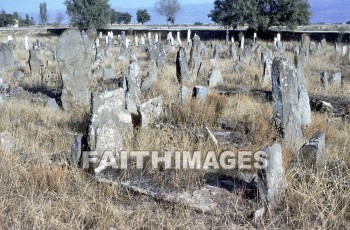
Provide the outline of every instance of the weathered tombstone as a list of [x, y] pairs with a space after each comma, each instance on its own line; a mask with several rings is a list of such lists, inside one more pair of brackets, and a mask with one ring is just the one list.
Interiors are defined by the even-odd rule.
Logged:
[[348, 47], [347, 46], [343, 46], [342, 49], [342, 56], [345, 56], [347, 53]]
[[209, 88], [214, 87], [223, 83], [223, 79], [220, 71], [214, 64], [209, 72], [208, 77], [208, 82]]
[[219, 44], [215, 44], [213, 54], [213, 59], [218, 60], [219, 58], [220, 49], [220, 45]]
[[254, 43], [256, 43], [257, 33], [254, 33], [254, 38], [253, 36]]
[[111, 36], [110, 35], [106, 38], [108, 39], [107, 43], [108, 41], [108, 46], [109, 50], [111, 48], [113, 48], [113, 40]]
[[99, 48], [100, 46], [100, 40], [97, 38], [95, 42], [96, 46], [96, 48]]
[[264, 67], [264, 72], [263, 79], [262, 83], [263, 81], [263, 86], [271, 85], [272, 71], [272, 57], [266, 57]]
[[322, 48], [325, 48], [327, 45], [326, 39], [324, 37], [321, 41], [321, 44]]
[[298, 91], [298, 80], [297, 71], [293, 63], [287, 60], [282, 57], [278, 57], [273, 60], [272, 69], [272, 93], [273, 103], [274, 119], [276, 128], [278, 132], [284, 139], [286, 143], [287, 148], [296, 150], [300, 148], [302, 139], [301, 122], [301, 117], [298, 104], [299, 104]]
[[86, 112], [90, 110], [90, 99], [89, 82], [91, 74], [90, 67], [92, 63], [92, 41], [82, 39], [80, 32], [74, 29], [68, 29], [59, 37], [57, 48], [57, 55], [58, 65], [60, 69], [63, 82], [63, 86], [61, 99], [63, 108], [68, 111], [79, 108], [79, 107], [83, 108]]
[[279, 32], [277, 35], [277, 41], [281, 41], [281, 36]]
[[298, 105], [301, 117], [301, 124], [302, 126], [306, 126], [311, 124], [311, 113], [310, 102], [308, 94], [304, 86], [300, 86], [298, 92], [299, 90], [299, 97], [298, 95], [299, 100], [299, 104]]
[[323, 158], [323, 154], [325, 147], [325, 134], [321, 132], [318, 132], [306, 143], [303, 145], [300, 151], [299, 158], [301, 164], [309, 169], [316, 169], [322, 162]]
[[338, 73], [333, 74], [332, 79], [332, 85], [337, 87], [341, 86], [341, 80], [342, 76], [341, 72], [336, 72]]
[[278, 38], [274, 37], [274, 47], [277, 47], [277, 39]]
[[244, 51], [245, 49], [245, 39], [243, 35], [241, 38], [240, 45], [240, 49]]
[[200, 53], [201, 51], [200, 43], [200, 39], [198, 35], [194, 35], [194, 36], [192, 39], [192, 45], [190, 53], [189, 68], [192, 73], [193, 74], [197, 75], [200, 65], [202, 61]]
[[135, 39], [134, 40], [136, 48], [137, 47], [139, 42], [138, 39], [138, 38], [135, 34]]
[[181, 85], [179, 93], [181, 104], [182, 104], [191, 99], [192, 95], [192, 89], [194, 85], [193, 80], [191, 76], [185, 54], [184, 48], [180, 47], [177, 54], [176, 67], [176, 72], [177, 78], [179, 82]]
[[[101, 156], [107, 151], [111, 151], [114, 153], [123, 150], [124, 145], [124, 141], [128, 136], [132, 136], [132, 118], [130, 113], [125, 110], [125, 96], [123, 88], [118, 88], [118, 89], [101, 93], [94, 93], [92, 97], [92, 113], [89, 126], [88, 144], [91, 151], [96, 151]], [[97, 170], [98, 172], [101, 168]]]
[[141, 90], [143, 92], [150, 90], [155, 83], [156, 83], [158, 79], [157, 74], [158, 76], [158, 71], [157, 67], [156, 62], [155, 60], [150, 60], [148, 63], [148, 74], [147, 76], [142, 83]]
[[277, 41], [276, 43], [276, 47], [278, 52], [283, 53], [284, 49], [283, 43], [281, 41]]
[[226, 35], [225, 44], [228, 45], [229, 39], [229, 32], [230, 31], [226, 30]]
[[6, 44], [2, 43], [1, 45], [0, 43], [0, 76], [1, 78], [1, 74], [4, 69], [8, 69], [13, 67], [14, 65], [14, 53], [12, 49]]
[[321, 81], [324, 88], [327, 89], [329, 84], [329, 76], [328, 72], [323, 72], [321, 75]]
[[194, 97], [200, 100], [206, 100], [208, 93], [208, 88], [203, 86], [195, 86], [194, 89], [194, 94], [193, 92]]
[[142, 35], [141, 37], [141, 44], [144, 45], [145, 45], [145, 39]]
[[151, 32], [148, 32], [148, 44], [151, 45], [152, 45], [152, 36]]
[[310, 47], [311, 40], [309, 36], [306, 34], [302, 34], [302, 41], [301, 41], [302, 43], [301, 48], [300, 55], [302, 55], [304, 66], [308, 63]]
[[155, 34], [155, 43], [158, 43], [158, 34]]
[[29, 40], [27, 36], [25, 36], [25, 42], [24, 40], [25, 50], [29, 50]]
[[104, 68], [103, 71], [103, 81], [107, 81], [111, 80], [116, 79], [116, 76], [113, 70], [114, 69], [108, 68]]
[[229, 53], [230, 58], [234, 60], [238, 59], [237, 58], [237, 49], [233, 41], [230, 46]]
[[0, 133], [0, 149], [6, 152], [11, 152], [16, 145], [16, 139], [7, 131]]
[[187, 42], [190, 43], [191, 41], [191, 30], [188, 30], [187, 35]]
[[138, 115], [138, 107], [140, 103], [139, 97], [141, 93], [141, 79], [139, 75], [140, 68], [139, 67], [137, 60], [135, 56], [132, 56], [130, 62], [129, 68], [128, 69], [128, 73], [126, 79], [127, 90], [126, 93], [126, 109], [131, 113], [134, 115]]
[[258, 170], [258, 187], [261, 200], [271, 208], [275, 206], [280, 202], [281, 202], [286, 185], [284, 175], [282, 155], [282, 149], [279, 144], [275, 144], [270, 147], [266, 147], [260, 152], [265, 152], [260, 158], [264, 158], [267, 163], [266, 167]]
[[182, 46], [181, 37], [180, 38], [180, 33], [178, 30], [177, 35], [177, 39], [179, 46]]
[[153, 123], [159, 118], [162, 113], [163, 107], [163, 102], [161, 97], [157, 97], [149, 100], [141, 104], [139, 110], [140, 110], [141, 118], [141, 126], [143, 127]]

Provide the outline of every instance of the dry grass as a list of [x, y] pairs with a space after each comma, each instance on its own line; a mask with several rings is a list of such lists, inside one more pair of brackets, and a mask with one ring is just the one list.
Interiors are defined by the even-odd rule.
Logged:
[[[227, 204], [232, 208], [222, 216], [198, 213], [185, 207], [174, 205], [153, 200], [148, 197], [132, 193], [117, 186], [96, 183], [93, 175], [66, 164], [59, 166], [48, 161], [53, 154], [65, 159], [69, 157], [72, 140], [72, 135], [83, 131], [87, 115], [79, 112], [71, 113], [53, 110], [26, 102], [11, 100], [0, 107], [0, 132], [7, 130], [15, 137], [18, 151], [11, 153], [0, 152], [0, 161], [0, 229], [108, 229], [112, 227], [119, 229], [220, 229], [224, 228], [233, 229], [261, 228], [272, 229], [349, 229], [350, 198], [349, 187], [344, 187], [344, 181], [349, 179], [350, 124], [337, 118], [330, 118], [323, 114], [312, 113], [313, 124], [303, 130], [305, 141], [318, 131], [326, 132], [326, 141], [325, 160], [335, 162], [340, 166], [333, 171], [326, 164], [318, 171], [306, 178], [300, 178], [297, 173], [304, 172], [294, 161], [296, 153], [283, 149], [286, 178], [289, 185], [282, 204], [268, 215], [257, 226], [252, 220], [252, 210], [240, 211], [239, 206], [249, 202], [235, 193], [226, 199]], [[244, 147], [251, 150], [258, 150], [275, 142], [276, 135], [272, 123], [272, 108], [271, 103], [244, 95], [225, 97], [212, 92], [205, 102], [194, 100], [182, 107], [178, 105], [178, 87], [175, 64], [176, 52], [169, 52], [167, 56], [167, 65], [158, 74], [159, 80], [151, 92], [147, 92], [145, 100], [162, 94], [166, 110], [161, 125], [146, 127], [135, 131], [135, 138], [125, 144], [127, 149], [156, 151], [197, 150], [205, 152], [209, 150], [222, 151], [205, 136], [204, 127], [218, 128], [218, 121], [225, 120], [234, 128], [250, 137], [250, 144]], [[312, 94], [344, 97], [349, 93], [349, 64], [341, 58], [335, 58], [330, 45], [311, 57], [305, 71], [308, 91]], [[218, 64], [226, 86], [236, 86], [248, 88], [262, 88], [256, 82], [256, 75], [262, 76], [264, 67], [258, 62], [242, 63], [238, 72], [233, 71], [233, 61], [223, 57]], [[203, 182], [204, 172], [176, 171], [170, 173], [171, 177], [166, 177], [161, 172], [149, 171], [153, 180], [161, 186], [174, 188], [200, 186]], [[326, 70], [330, 72], [343, 71], [345, 84], [339, 88], [330, 87], [326, 92], [321, 86], [320, 73]], [[112, 52], [112, 59], [101, 64], [102, 67], [112, 67], [117, 77], [127, 73], [128, 61], [114, 61], [119, 53], [117, 46]], [[206, 57], [197, 83], [206, 84], [210, 64], [211, 52]], [[147, 76], [146, 54], [136, 54], [139, 61], [141, 79]], [[44, 37], [39, 38], [48, 47], [54, 47], [58, 37]], [[29, 58], [28, 52], [21, 50], [15, 53], [15, 60], [25, 61]], [[21, 48], [24, 34], [20, 34], [15, 41], [17, 46]], [[13, 77], [13, 69], [5, 74], [5, 79]], [[58, 71], [55, 63], [51, 63], [50, 70]], [[35, 161], [24, 159], [23, 154], [28, 157], [35, 156]], [[31, 42], [35, 41], [37, 35], [28, 35]], [[332, 171], [332, 180], [327, 179]], [[292, 58], [292, 54], [288, 52], [287, 57]], [[262, 46], [271, 46], [263, 42]]]

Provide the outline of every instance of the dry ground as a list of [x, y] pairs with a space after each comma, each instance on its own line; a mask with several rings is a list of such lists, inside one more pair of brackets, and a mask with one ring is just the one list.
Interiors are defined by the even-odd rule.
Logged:
[[[295, 161], [296, 153], [283, 150], [285, 170], [288, 187], [282, 203], [276, 209], [267, 215], [261, 223], [256, 224], [253, 219], [254, 205], [248, 210], [241, 210], [250, 202], [235, 194], [225, 200], [231, 209], [221, 216], [199, 213], [188, 208], [153, 200], [147, 197], [133, 193], [117, 186], [96, 183], [92, 174], [69, 165], [68, 161], [73, 134], [81, 132], [81, 122], [85, 116], [80, 113], [70, 113], [54, 110], [22, 101], [10, 101], [0, 108], [0, 132], [7, 130], [16, 138], [18, 151], [9, 153], [0, 150], [0, 228], [5, 229], [148, 229], [249, 229], [253, 228], [274, 229], [350, 229], [350, 188], [344, 186], [344, 181], [350, 181], [349, 163], [350, 159], [350, 123], [342, 121], [338, 118], [329, 118], [326, 114], [312, 113], [312, 125], [304, 130], [304, 141], [308, 140], [316, 131], [326, 132], [326, 141], [325, 160], [338, 162], [332, 170], [326, 165], [318, 172], [302, 179], [296, 175], [302, 170]], [[203, 138], [198, 139], [196, 134], [202, 132], [205, 126], [216, 129], [218, 120], [225, 119], [248, 127], [250, 138], [250, 145], [244, 150], [257, 150], [274, 142], [276, 136], [272, 123], [272, 108], [271, 103], [244, 95], [225, 97], [212, 92], [205, 106], [199, 106], [196, 101], [182, 108], [178, 106], [175, 63], [176, 53], [169, 53], [167, 57], [167, 65], [159, 75], [159, 82], [152, 93], [146, 94], [145, 99], [162, 94], [166, 106], [162, 128], [148, 127], [137, 131], [135, 140], [126, 143], [128, 149], [149, 149], [161, 151], [171, 148], [210, 150], [216, 148], [209, 139]], [[343, 59], [334, 56], [332, 44], [311, 57], [310, 61], [305, 70], [307, 88], [310, 94], [327, 95], [342, 97], [347, 96], [350, 89], [350, 78], [349, 63], [345, 64]], [[263, 74], [263, 66], [256, 63], [245, 63], [237, 73], [232, 70], [233, 62], [224, 57], [218, 62], [226, 86], [233, 86], [262, 88], [255, 81], [255, 76]], [[344, 72], [345, 82], [340, 88], [321, 89], [320, 74], [326, 70], [332, 72], [340, 71]], [[179, 173], [168, 182], [174, 186], [201, 184], [203, 174], [195, 172]], [[111, 61], [103, 64], [112, 66], [118, 76], [127, 70], [127, 62], [117, 62]], [[144, 54], [138, 56], [142, 77], [147, 75], [147, 67]], [[52, 47], [57, 42], [57, 37], [40, 37], [41, 41]], [[23, 51], [16, 51], [16, 60], [27, 60], [28, 54]], [[23, 47], [22, 42], [24, 35], [19, 35], [14, 39], [17, 47]], [[50, 163], [53, 154], [63, 161], [61, 165]], [[206, 76], [210, 68], [209, 56], [207, 59], [202, 78]], [[9, 79], [13, 72], [3, 74]], [[29, 36], [34, 42], [36, 34]], [[118, 52], [116, 48], [113, 52], [115, 58]], [[327, 179], [332, 171], [332, 180]], [[159, 179], [160, 184], [165, 183]]]

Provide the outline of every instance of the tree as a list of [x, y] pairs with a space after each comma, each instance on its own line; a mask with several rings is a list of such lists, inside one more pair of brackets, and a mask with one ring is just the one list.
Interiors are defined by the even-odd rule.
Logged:
[[140, 10], [142, 9], [139, 9], [136, 14], [138, 23], [141, 23], [142, 25], [146, 22], [147, 22], [151, 20], [151, 17], [146, 9]]
[[31, 21], [29, 16], [27, 13], [25, 16], [24, 23], [22, 23], [26, 26], [27, 26], [31, 25]]
[[119, 25], [120, 23], [129, 24], [131, 21], [132, 16], [127, 12], [123, 13], [120, 13], [120, 16], [118, 22], [119, 20]]
[[116, 11], [113, 9], [111, 9], [111, 13], [110, 20], [111, 25], [117, 22], [117, 23], [121, 24], [119, 22], [120, 15], [121, 13]]
[[57, 12], [56, 19], [56, 24], [59, 25], [61, 24], [64, 19], [64, 14], [60, 12], [58, 14]]
[[156, 2], [154, 6], [156, 11], [159, 15], [165, 16], [167, 18], [167, 22], [172, 22], [170, 23], [174, 24], [176, 15], [181, 9], [181, 5], [178, 0], [160, 0]]
[[110, 22], [111, 9], [108, 0], [65, 0], [64, 4], [65, 4], [67, 9], [67, 13], [70, 17], [70, 21], [71, 25], [78, 27], [79, 29], [83, 29], [87, 28], [93, 24], [97, 29], [101, 29], [106, 27]]
[[268, 30], [270, 26], [286, 26], [289, 28], [293, 28], [298, 25], [304, 24], [308, 24], [311, 16], [310, 7], [307, 0], [292, 0], [294, 1], [286, 0], [238, 0], [234, 1], [230, 0], [214, 0], [214, 8], [208, 16], [215, 22], [225, 26], [231, 26], [236, 27], [240, 25], [248, 24], [251, 29], [264, 31]]
[[45, 1], [44, 3], [40, 3], [39, 7], [40, 9], [40, 20], [41, 24], [46, 25], [47, 23], [48, 18], [47, 13], [47, 6]]
[[0, 13], [0, 27], [4, 27], [11, 26], [14, 24], [14, 19], [15, 19], [13, 15], [11, 14], [6, 13], [5, 9], [4, 11], [3, 9]]

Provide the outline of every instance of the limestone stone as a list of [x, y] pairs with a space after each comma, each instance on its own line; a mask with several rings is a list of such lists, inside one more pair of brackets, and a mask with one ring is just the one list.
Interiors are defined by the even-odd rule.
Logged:
[[209, 72], [208, 77], [208, 83], [209, 87], [214, 87], [223, 83], [223, 79], [220, 71], [214, 64]]
[[163, 102], [161, 97], [157, 97], [149, 100], [141, 104], [139, 109], [140, 111], [141, 117], [141, 121], [142, 127], [152, 124], [161, 116], [163, 109]]
[[299, 156], [300, 160], [300, 163], [305, 167], [310, 168], [308, 169], [313, 169], [319, 166], [322, 162], [324, 153], [325, 145], [325, 134], [322, 132], [317, 132], [309, 141], [302, 146]]
[[92, 53], [92, 43], [90, 40], [82, 38], [79, 31], [75, 29], [68, 29], [60, 37], [58, 41], [57, 54], [58, 65], [61, 73], [63, 84], [62, 94], [61, 99], [63, 108], [68, 111], [81, 107], [86, 111], [90, 111], [91, 95], [89, 89], [89, 83], [91, 75]]
[[278, 57], [274, 59], [272, 67], [272, 93], [273, 103], [274, 119], [277, 130], [280, 135], [285, 139], [286, 145], [289, 149], [299, 149], [301, 145], [302, 138], [301, 123], [301, 117], [299, 109], [298, 86], [297, 71], [294, 64], [282, 57]]

